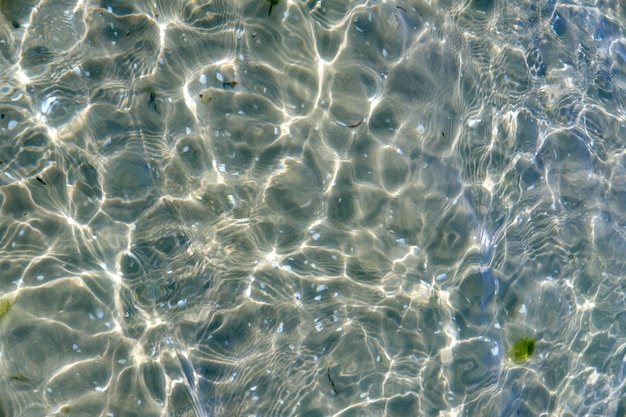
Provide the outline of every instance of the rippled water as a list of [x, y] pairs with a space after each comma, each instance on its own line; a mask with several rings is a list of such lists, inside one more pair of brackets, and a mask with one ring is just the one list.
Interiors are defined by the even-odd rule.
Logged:
[[625, 415], [626, 330], [626, 6], [618, 1], [444, 0], [354, 1], [256, 0], [186, 1], [30, 0], [0, 4], [0, 416], [545, 416], [621, 416]]

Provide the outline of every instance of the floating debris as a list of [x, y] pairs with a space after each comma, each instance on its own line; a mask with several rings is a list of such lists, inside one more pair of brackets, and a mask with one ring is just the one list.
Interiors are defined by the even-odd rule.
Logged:
[[237, 81], [233, 80], [228, 80], [230, 81], [223, 82], [222, 85], [224, 90], [231, 89], [232, 89], [238, 84]]
[[153, 108], [156, 112], [160, 114], [157, 103], [157, 97], [156, 92], [152, 91], [150, 91], [149, 107]]
[[516, 363], [523, 363], [529, 360], [534, 353], [535, 347], [536, 342], [534, 338], [528, 337], [524, 337], [514, 342], [512, 347], [508, 355], [509, 359]]
[[280, 0], [266, 0], [270, 2], [270, 6], [268, 15], [270, 17], [273, 6], [278, 5], [279, 1]]
[[9, 379], [13, 381], [26, 382], [30, 382], [30, 378], [29, 378], [23, 374], [19, 373], [21, 374], [14, 374], [9, 376]]
[[13, 302], [7, 298], [3, 298], [5, 299], [0, 299], [0, 319], [2, 319], [9, 311], [13, 305]]
[[205, 90], [199, 93], [199, 95], [200, 101], [205, 104], [207, 104], [211, 102], [212, 101], [212, 97], [211, 96], [208, 92], [209, 91]]

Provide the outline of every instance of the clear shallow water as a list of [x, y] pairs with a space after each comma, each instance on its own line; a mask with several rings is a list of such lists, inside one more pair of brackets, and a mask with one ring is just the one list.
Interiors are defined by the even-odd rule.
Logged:
[[[153, 416], [611, 416], [624, 414], [626, 298], [624, 294], [626, 202], [624, 144], [625, 9], [612, 2], [467, 1], [331, 2], [282, 1], [275, 6], [257, 0], [210, 2], [1, 2], [0, 47], [0, 414], [4, 416], [76, 415]], [[508, 352], [520, 337], [537, 338], [534, 354], [524, 363], [511, 361]]]

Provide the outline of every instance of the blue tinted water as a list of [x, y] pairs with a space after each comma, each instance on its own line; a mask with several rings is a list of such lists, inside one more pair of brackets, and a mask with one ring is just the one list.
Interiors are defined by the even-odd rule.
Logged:
[[626, 8], [618, 2], [515, 0], [281, 1], [36, 1], [0, 3], [0, 416], [74, 415], [83, 416], [624, 416], [626, 297], [626, 189], [625, 128]]

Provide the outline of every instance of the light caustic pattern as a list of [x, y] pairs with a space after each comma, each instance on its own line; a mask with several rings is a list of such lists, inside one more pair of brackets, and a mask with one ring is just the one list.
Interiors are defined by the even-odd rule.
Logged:
[[578, 2], [402, 0], [392, 1], [227, 0], [217, 1], [27, 1], [0, 4], [0, 416], [68, 415], [87, 416], [541, 416], [622, 415], [626, 356], [624, 275], [626, 250], [625, 67], [624, 8], [616, 2]]

